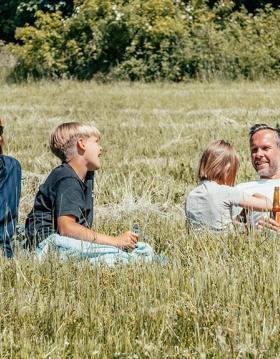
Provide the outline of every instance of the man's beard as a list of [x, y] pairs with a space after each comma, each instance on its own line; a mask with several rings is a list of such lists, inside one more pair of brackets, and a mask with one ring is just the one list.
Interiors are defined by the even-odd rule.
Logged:
[[267, 179], [274, 177], [277, 173], [278, 171], [280, 175], [280, 163], [279, 166], [272, 166], [274, 167], [268, 166], [267, 168], [259, 169], [257, 169], [254, 165], [254, 167], [256, 171], [260, 177], [261, 178], [269, 178]]

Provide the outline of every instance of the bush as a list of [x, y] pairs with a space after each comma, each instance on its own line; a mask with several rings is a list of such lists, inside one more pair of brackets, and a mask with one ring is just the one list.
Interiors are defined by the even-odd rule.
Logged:
[[12, 47], [12, 52], [15, 53], [18, 59], [14, 72], [14, 77], [20, 79], [29, 77], [36, 78], [48, 77], [53, 78], [61, 76], [68, 73], [67, 66], [64, 59], [65, 39], [65, 35], [63, 32], [63, 24], [60, 12], [50, 14], [39, 11], [37, 14], [37, 19], [34, 26], [27, 26], [17, 29], [16, 34], [17, 38], [25, 45], [22, 46], [16, 45]]
[[29, 24], [33, 25], [35, 20], [35, 13], [40, 10], [46, 12], [46, 11], [50, 12], [61, 11], [63, 14], [68, 16], [71, 15], [73, 8], [73, 4], [72, 0], [68, 1], [60, 0], [27, 0], [23, 1], [19, 0], [0, 1], [0, 40], [7, 42], [13, 42], [14, 40], [15, 31], [16, 27], [21, 27], [28, 23]]
[[279, 72], [280, 10], [274, 10], [269, 6], [253, 15], [247, 13], [244, 9], [234, 12], [234, 2], [220, 2], [210, 10], [204, 5], [193, 7], [180, 0], [119, 0], [113, 3], [108, 0], [75, 1], [73, 15], [65, 19], [60, 12], [50, 13], [37, 12], [35, 25], [16, 29], [16, 37], [20, 44], [11, 46], [13, 52], [18, 58], [15, 74], [17, 78], [24, 79], [30, 76], [36, 78], [48, 77], [52, 78], [63, 77], [72, 77], [80, 79], [89, 79], [98, 74], [113, 78], [151, 81], [164, 79], [178, 81], [190, 78], [209, 78], [217, 77], [233, 79], [240, 78], [255, 79], [259, 77], [278, 78]]
[[215, 7], [211, 13], [204, 12], [202, 8], [193, 12], [194, 19], [191, 27], [189, 31], [189, 35], [192, 40], [192, 47], [190, 52], [186, 54], [185, 59], [186, 71], [189, 76], [210, 79], [216, 77], [230, 79], [244, 78], [255, 79], [264, 77], [273, 79], [278, 77], [279, 73], [279, 62], [280, 58], [279, 47], [279, 41], [280, 29], [279, 25], [280, 17], [280, 10], [273, 10], [269, 6], [253, 15], [247, 13], [244, 9], [239, 12], [232, 12], [233, 3], [221, 4]]
[[34, 26], [27, 26], [16, 30], [16, 37], [23, 45], [11, 47], [18, 58], [17, 74], [25, 78], [31, 75], [37, 78], [41, 77], [72, 76], [81, 79], [88, 79], [98, 72], [108, 72], [112, 71], [119, 77], [127, 77], [133, 79], [140, 79], [153, 80], [159, 78], [168, 78], [172, 80], [178, 80], [182, 76], [180, 67], [176, 65], [178, 55], [183, 53], [181, 47], [184, 41], [185, 29], [184, 18], [178, 6], [174, 5], [173, 0], [149, 0], [144, 2], [140, 0], [126, 1], [113, 4], [109, 1], [99, 0], [88, 0], [76, 5], [72, 17], [63, 20], [60, 13], [49, 14], [37, 13], [37, 19]]

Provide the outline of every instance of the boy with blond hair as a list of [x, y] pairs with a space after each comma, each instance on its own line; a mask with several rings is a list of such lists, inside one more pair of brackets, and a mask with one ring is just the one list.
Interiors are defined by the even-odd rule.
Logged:
[[50, 245], [55, 247], [62, 259], [67, 253], [82, 257], [88, 257], [93, 263], [101, 259], [108, 264], [114, 264], [116, 260], [130, 261], [140, 257], [145, 259], [152, 258], [154, 252], [150, 246], [144, 243], [137, 243], [138, 235], [130, 230], [115, 237], [95, 232], [91, 229], [93, 221], [93, 192], [94, 172], [101, 167], [100, 159], [102, 148], [100, 144], [100, 133], [95, 127], [76, 122], [62, 123], [52, 133], [50, 139], [50, 149], [63, 163], [54, 169], [40, 187], [35, 199], [34, 206], [27, 218], [25, 226], [29, 247], [36, 247], [37, 254], [41, 257], [47, 253]]

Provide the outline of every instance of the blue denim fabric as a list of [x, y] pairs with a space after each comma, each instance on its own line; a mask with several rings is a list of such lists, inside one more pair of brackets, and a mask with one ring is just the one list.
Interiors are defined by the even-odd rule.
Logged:
[[13, 252], [11, 246], [12, 238], [16, 228], [17, 213], [21, 191], [21, 167], [18, 161], [13, 158], [8, 156], [0, 155], [0, 246], [2, 249], [5, 256], [9, 258], [13, 256]]
[[42, 259], [50, 253], [53, 249], [59, 256], [59, 258], [63, 260], [70, 256], [74, 256], [80, 259], [84, 258], [89, 260], [93, 264], [99, 264], [103, 263], [108, 265], [113, 266], [119, 263], [126, 264], [140, 262], [151, 262], [155, 260], [157, 256], [155, 254], [151, 246], [143, 242], [138, 242], [136, 248], [130, 252], [124, 251], [113, 246], [104, 245], [77, 240], [69, 237], [61, 236], [57, 234], [53, 234], [46, 239], [39, 243], [36, 249], [36, 254], [40, 261]]

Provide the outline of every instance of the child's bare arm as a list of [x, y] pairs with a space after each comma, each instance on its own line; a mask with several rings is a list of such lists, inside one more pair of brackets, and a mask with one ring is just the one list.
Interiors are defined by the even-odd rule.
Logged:
[[268, 198], [263, 195], [257, 193], [250, 196], [248, 195], [244, 196], [244, 197], [240, 203], [240, 207], [257, 211], [268, 211], [272, 210], [272, 203]]
[[267, 197], [260, 193], [255, 193], [251, 195], [253, 196], [252, 197], [264, 199], [268, 199], [266, 200], [270, 201]]
[[58, 217], [57, 221], [58, 231], [60, 235], [65, 236], [71, 237], [77, 239], [95, 243], [114, 246], [120, 248], [127, 248], [134, 249], [136, 244], [138, 240], [138, 235], [130, 231], [123, 233], [116, 237], [103, 234], [95, 232], [77, 223], [75, 217], [70, 215]]

